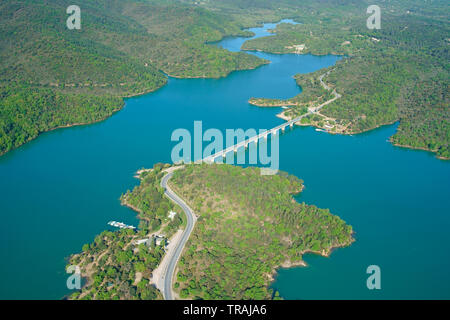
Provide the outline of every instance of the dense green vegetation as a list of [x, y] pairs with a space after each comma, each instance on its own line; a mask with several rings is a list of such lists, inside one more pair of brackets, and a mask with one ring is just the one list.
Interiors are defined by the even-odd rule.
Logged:
[[[448, 92], [449, 84], [449, 55], [448, 48], [450, 36], [448, 19], [450, 8], [447, 1], [435, 1], [425, 4], [415, 1], [396, 1], [380, 4], [382, 12], [382, 25], [380, 30], [370, 30], [365, 27], [367, 15], [365, 10], [371, 2], [363, 1], [342, 1], [338, 4], [333, 1], [310, 2], [304, 1], [304, 12], [297, 12], [295, 20], [303, 23], [298, 25], [281, 24], [277, 27], [275, 36], [249, 40], [242, 47], [247, 50], [261, 50], [276, 53], [300, 53], [326, 54], [330, 53], [346, 55], [324, 80], [341, 94], [341, 98], [322, 109], [321, 114], [343, 123], [350, 123], [345, 129], [347, 133], [356, 133], [369, 130], [384, 124], [400, 121], [398, 132], [392, 137], [392, 141], [397, 144], [434, 151], [441, 158], [450, 158], [450, 132], [449, 127], [450, 114]], [[314, 93], [309, 86], [303, 87], [304, 81], [308, 76], [298, 75], [297, 80], [302, 86], [306, 102], [315, 103], [323, 93]], [[264, 105], [278, 102], [255, 99], [250, 102], [259, 102]], [[277, 103], [292, 104], [291, 99]], [[296, 46], [302, 46], [300, 52]], [[324, 8], [323, 2], [328, 3]]]
[[65, 93], [47, 88], [40, 88], [29, 86], [0, 86], [0, 97], [1, 101], [0, 112], [0, 153], [17, 147], [34, 138], [41, 132], [72, 124], [90, 123], [104, 118], [109, 116], [121, 106], [122, 102], [120, 98], [108, 95], [91, 95], [84, 93]]
[[70, 264], [77, 265], [81, 268], [81, 273], [87, 282], [80, 290], [73, 293], [69, 298], [71, 299], [96, 300], [143, 299], [147, 300], [162, 299], [161, 293], [149, 282], [152, 270], [158, 266], [164, 253], [164, 244], [157, 245], [153, 242], [148, 246], [144, 244], [134, 245], [133, 241], [137, 238], [134, 231], [129, 229], [113, 232], [105, 231], [96, 237], [93, 243], [84, 245], [82, 253], [74, 255], [70, 258]]
[[[164, 191], [160, 184], [160, 180], [165, 174], [162, 170], [170, 166], [159, 163], [154, 165], [154, 169], [142, 171], [140, 175], [141, 183], [132, 190], [121, 196], [122, 204], [131, 207], [139, 213], [138, 217], [141, 219], [139, 229], [145, 233], [157, 231], [161, 229], [167, 237], [170, 237], [180, 226], [184, 224], [184, 214], [180, 214], [182, 211], [172, 202], [168, 198], [164, 196]], [[168, 211], [173, 211], [178, 213], [176, 217], [172, 220], [168, 218]]]
[[[449, 100], [448, 91], [449, 93], [448, 78], [440, 80], [437, 76], [435, 79], [428, 79], [415, 82], [405, 96], [405, 104], [411, 105], [412, 104], [421, 105], [425, 108], [400, 108], [400, 114], [402, 121], [396, 133], [391, 139], [395, 144], [415, 148], [420, 148], [434, 151], [440, 156], [447, 159], [450, 158], [450, 151], [448, 146], [448, 142], [450, 138], [450, 123]], [[428, 92], [427, 96], [422, 94], [423, 91]], [[444, 75], [440, 74], [441, 78]]]
[[[176, 171], [169, 183], [173, 189], [189, 203], [199, 217], [178, 266], [179, 270], [174, 288], [182, 298], [225, 299], [257, 299], [280, 298], [268, 287], [275, 269], [281, 266], [303, 265], [302, 256], [305, 252], [315, 252], [327, 256], [333, 248], [349, 245], [353, 240], [351, 227], [327, 210], [294, 201], [292, 195], [301, 192], [304, 182], [283, 172], [273, 176], [261, 176], [259, 168], [244, 168], [227, 165], [188, 165]], [[140, 224], [139, 231], [123, 230], [114, 232], [106, 231], [96, 237], [92, 243], [84, 245], [81, 253], [73, 255], [69, 260], [70, 264], [79, 266], [86, 281], [82, 289], [72, 294], [70, 299], [161, 299], [160, 293], [151, 283], [153, 270], [158, 266], [165, 252], [165, 241], [157, 246], [152, 235], [163, 234], [168, 238], [185, 223], [180, 208], [173, 208], [173, 204], [164, 196], [160, 181], [168, 165], [156, 164], [152, 170], [142, 170], [139, 175], [141, 184], [121, 197], [122, 203], [139, 212]], [[173, 220], [166, 217], [169, 209], [178, 212]], [[149, 244], [135, 244], [138, 239], [153, 239]]]
[[[381, 2], [382, 26], [381, 30], [367, 30], [366, 25], [368, 1], [352, 0], [337, 1], [331, 0], [285, 0], [273, 1], [211, 0], [207, 1], [181, 0], [81, 0], [78, 4], [82, 9], [82, 29], [77, 31], [66, 29], [66, 9], [71, 1], [7, 0], [0, 3], [0, 109], [0, 155], [35, 137], [41, 132], [61, 126], [97, 121], [109, 116], [124, 104], [119, 98], [155, 90], [166, 83], [164, 72], [175, 77], [222, 77], [234, 70], [251, 69], [268, 62], [244, 53], [233, 53], [207, 44], [228, 35], [249, 35], [243, 28], [257, 25], [264, 21], [277, 21], [283, 18], [293, 18], [302, 23], [298, 25], [282, 24], [277, 27], [275, 36], [247, 41], [242, 48], [278, 53], [342, 54], [347, 56], [325, 80], [344, 96], [322, 109], [324, 115], [346, 125], [346, 132], [360, 132], [400, 120], [398, 131], [392, 139], [393, 143], [435, 151], [440, 157], [449, 158], [449, 136], [448, 80], [449, 8], [448, 1], [438, 0], [426, 4], [418, 0]], [[294, 101], [283, 101], [288, 105], [317, 103], [324, 92], [312, 92], [299, 76], [297, 80], [304, 90]], [[28, 103], [23, 106], [21, 97]]]
[[283, 100], [283, 99], [253, 98], [249, 99], [249, 103], [260, 106], [274, 107], [277, 106], [293, 106], [297, 110], [296, 115], [305, 113], [307, 111], [307, 107], [319, 105], [333, 98], [331, 92], [323, 88], [319, 80], [320, 74], [323, 74], [323, 69], [309, 74], [298, 74], [294, 77], [298, 85], [302, 90], [303, 92], [292, 98]]
[[76, 3], [81, 9], [81, 30], [69, 30], [66, 26], [66, 8], [73, 3], [67, 0], [44, 1], [34, 0], [7, 0], [0, 3], [0, 118], [0, 155], [34, 138], [41, 132], [61, 126], [99, 121], [111, 115], [112, 111], [120, 109], [123, 104], [122, 98], [155, 90], [164, 85], [167, 80], [163, 72], [176, 77], [222, 77], [235, 70], [254, 68], [267, 62], [254, 56], [243, 53], [232, 53], [220, 48], [206, 44], [207, 41], [216, 41], [227, 35], [249, 35], [241, 30], [243, 26], [225, 15], [178, 1], [146, 0], [81, 0]]
[[179, 264], [179, 270], [175, 287], [181, 298], [222, 299], [265, 299], [273, 297], [274, 293], [268, 287], [275, 269], [281, 266], [298, 265], [302, 264], [302, 255], [306, 252], [316, 252], [327, 256], [332, 248], [349, 245], [352, 241], [352, 228], [328, 210], [294, 201], [292, 195], [300, 192], [303, 188], [302, 181], [295, 177], [282, 173], [272, 176], [262, 176], [258, 168], [243, 168], [232, 165], [189, 165], [175, 172], [169, 183], [172, 189], [186, 200], [199, 217]]
[[[151, 284], [152, 272], [160, 263], [165, 253], [165, 240], [157, 245], [154, 235], [164, 235], [166, 239], [170, 238], [177, 230], [185, 224], [184, 215], [180, 215], [181, 209], [177, 208], [163, 195], [163, 191], [160, 185], [160, 178], [165, 174], [161, 171], [169, 165], [156, 164], [152, 170], [145, 170], [140, 173], [141, 184], [132, 191], [121, 196], [122, 203], [138, 211], [140, 220], [139, 231], [128, 229], [113, 232], [105, 231], [98, 235], [92, 243], [84, 245], [81, 253], [72, 255], [69, 260], [69, 264], [79, 266], [85, 282], [81, 290], [74, 292], [69, 298], [74, 299], [142, 299], [147, 300], [162, 299], [161, 293]], [[150, 239], [147, 244], [136, 244], [135, 240]], [[173, 219], [168, 218], [168, 213], [171, 209], [177, 213]]]

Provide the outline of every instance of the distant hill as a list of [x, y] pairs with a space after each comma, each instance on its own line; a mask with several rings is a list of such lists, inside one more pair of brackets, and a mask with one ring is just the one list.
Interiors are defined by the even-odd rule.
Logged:
[[67, 16], [66, 9], [73, 2], [60, 0], [53, 1], [7, 0], [0, 3], [0, 155], [34, 138], [41, 132], [63, 126], [100, 121], [122, 107], [122, 97], [140, 94], [156, 90], [167, 82], [164, 72], [177, 77], [222, 77], [235, 70], [255, 68], [266, 61], [244, 53], [232, 53], [220, 48], [205, 44], [205, 42], [220, 40], [224, 35], [245, 34], [237, 23], [222, 15], [177, 1], [101, 0], [83, 0], [76, 2], [81, 10], [81, 30], [69, 30], [66, 25]]
[[[224, 77], [232, 71], [255, 68], [268, 62], [243, 52], [235, 53], [207, 44], [228, 35], [250, 35], [243, 28], [291, 17], [302, 24], [294, 25], [281, 24], [277, 27], [275, 36], [250, 40], [243, 45], [244, 49], [280, 53], [346, 54], [324, 81], [342, 94], [341, 98], [326, 106], [321, 112], [348, 133], [363, 132], [387, 123], [400, 122], [397, 133], [390, 139], [397, 145], [428, 150], [445, 159], [450, 158], [449, 58], [450, 30], [450, 5], [448, 1], [394, 0], [380, 3], [383, 24], [380, 30], [370, 30], [366, 28], [367, 7], [373, 3], [368, 0], [132, 0], [80, 0], [82, 30], [68, 30], [66, 26], [66, 8], [73, 3], [62, 0], [4, 0], [0, 5], [0, 155], [34, 138], [41, 132], [64, 126], [94, 122], [106, 118], [123, 105], [122, 98], [156, 90], [166, 83], [166, 74], [176, 77]], [[316, 93], [305, 91], [293, 100], [305, 104], [321, 100], [314, 86], [310, 86]], [[309, 76], [296, 75], [296, 79], [300, 86]], [[301, 104], [298, 113], [305, 107]]]

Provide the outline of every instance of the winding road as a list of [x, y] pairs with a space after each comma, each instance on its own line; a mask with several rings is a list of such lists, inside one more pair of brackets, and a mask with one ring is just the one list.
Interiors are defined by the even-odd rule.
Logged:
[[[339, 93], [338, 94], [335, 88], [332, 92], [332, 93], [334, 96], [335, 97], [331, 99], [320, 105], [315, 108], [312, 109], [314, 113], [320, 110], [321, 108], [342, 97]], [[324, 77], [330, 74], [331, 71], [333, 71], [333, 70], [329, 70], [329, 71], [323, 74], [319, 77], [319, 80], [322, 86], [325, 90], [330, 91], [332, 88], [327, 85], [323, 80]]]
[[[165, 176], [161, 180], [161, 185], [164, 189], [165, 195], [172, 201], [181, 207], [187, 218], [187, 224], [180, 238], [174, 237], [174, 243], [171, 249], [167, 253], [162, 262], [162, 274], [156, 286], [161, 290], [165, 300], [174, 300], [173, 287], [172, 283], [177, 263], [180, 257], [186, 243], [194, 227], [197, 218], [190, 207], [177, 195], [170, 188], [167, 183], [173, 175], [174, 171], [184, 167], [182, 166], [170, 168]], [[334, 89], [333, 92], [334, 98], [333, 98], [314, 108], [310, 108], [307, 113], [297, 118], [287, 122], [287, 124], [299, 121], [302, 117], [315, 113], [323, 107], [341, 97]], [[328, 91], [332, 89], [323, 82], [323, 77], [329, 74], [329, 70], [326, 74], [321, 75], [319, 79], [322, 86]], [[262, 133], [264, 135], [284, 127], [286, 123], [280, 125], [280, 126]], [[250, 140], [241, 142], [243, 144], [251, 142]], [[217, 155], [212, 155], [213, 159]], [[237, 145], [231, 147], [232, 148], [239, 146]], [[259, 135], [255, 138], [258, 139]]]
[[187, 223], [185, 228], [178, 243], [175, 244], [174, 250], [168, 253], [167, 259], [169, 259], [167, 265], [164, 270], [162, 278], [163, 282], [162, 289], [162, 293], [165, 300], [174, 300], [174, 297], [172, 289], [173, 288], [172, 283], [176, 266], [185, 245], [192, 231], [194, 226], [197, 219], [195, 215], [189, 206], [178, 196], [171, 190], [167, 183], [172, 176], [174, 171], [183, 167], [176, 167], [171, 171], [166, 174], [161, 181], [161, 185], [165, 191], [165, 195], [171, 200], [181, 207], [185, 213], [187, 218]]

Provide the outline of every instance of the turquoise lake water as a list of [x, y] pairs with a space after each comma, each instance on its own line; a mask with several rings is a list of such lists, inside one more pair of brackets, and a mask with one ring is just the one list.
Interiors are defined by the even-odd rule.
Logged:
[[[300, 92], [292, 76], [297, 73], [307, 73], [335, 64], [340, 56], [278, 55], [254, 53], [273, 62], [254, 70], [234, 72], [224, 79], [169, 79], [168, 85], [156, 92], [139, 97], [127, 99], [124, 109], [102, 123], [52, 131], [0, 158], [0, 243], [1, 299], [59, 299], [69, 292], [66, 287], [65, 258], [75, 252], [106, 228], [109, 219], [137, 225], [134, 212], [120, 205], [119, 196], [139, 183], [133, 176], [135, 171], [143, 167], [152, 167], [155, 162], [170, 162], [171, 150], [176, 143], [170, 140], [173, 130], [180, 128], [193, 129], [193, 120], [203, 120], [203, 128], [243, 128], [268, 129], [284, 122], [275, 116], [281, 109], [257, 108], [246, 103], [250, 97], [288, 98]], [[306, 188], [297, 200], [329, 209], [354, 227], [356, 242], [349, 247], [338, 249], [328, 258], [312, 255], [306, 256], [309, 267], [280, 270], [273, 285], [285, 299], [309, 299], [322, 298], [337, 299], [450, 298], [450, 196], [450, 162], [438, 160], [430, 153], [394, 147], [386, 140], [396, 131], [393, 125], [355, 136], [328, 135], [307, 127], [288, 130], [280, 138], [280, 169], [304, 179]], [[371, 291], [366, 288], [366, 267], [374, 264], [381, 267], [381, 290]], [[227, 38], [216, 44], [237, 52], [246, 38]], [[251, 29], [259, 36], [268, 35], [267, 29], [273, 28], [275, 24], [267, 24], [262, 28]]]

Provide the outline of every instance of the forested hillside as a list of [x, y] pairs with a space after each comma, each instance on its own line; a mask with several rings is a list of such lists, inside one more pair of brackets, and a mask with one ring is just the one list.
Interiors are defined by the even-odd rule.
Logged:
[[[441, 158], [450, 158], [450, 129], [449, 84], [449, 51], [450, 27], [448, 19], [450, 15], [450, 6], [447, 1], [434, 1], [425, 3], [417, 1], [392, 1], [380, 4], [382, 17], [381, 29], [369, 30], [366, 26], [366, 8], [373, 2], [363, 1], [344, 1], [340, 2], [326, 1], [328, 6], [320, 6], [318, 2], [305, 1], [304, 5], [306, 9], [295, 18], [302, 24], [296, 25], [281, 24], [277, 27], [275, 36], [247, 41], [242, 47], [247, 50], [261, 50], [275, 53], [320, 54], [340, 54], [345, 56], [324, 79], [327, 84], [341, 94], [341, 98], [326, 106], [320, 111], [326, 118], [345, 125], [345, 133], [356, 133], [370, 130], [384, 124], [400, 121], [398, 131], [392, 138], [394, 144], [433, 151]], [[306, 86], [301, 94], [294, 99], [287, 100], [285, 105], [295, 105], [301, 107], [309, 103], [320, 103], [323, 93], [316, 84], [316, 93]], [[282, 103], [261, 99], [250, 100], [255, 104], [266, 105], [271, 104], [276, 105]], [[302, 86], [310, 75], [296, 75], [297, 83]], [[317, 74], [322, 74], [327, 70], [321, 70]], [[302, 95], [308, 96], [301, 100]], [[314, 125], [321, 125], [313, 121]]]
[[[158, 267], [166, 251], [167, 240], [180, 228], [184, 225], [184, 215], [180, 215], [182, 210], [174, 205], [164, 194], [159, 182], [165, 174], [162, 170], [171, 166], [158, 163], [154, 165], [153, 169], [142, 171], [139, 175], [141, 184], [121, 197], [122, 203], [139, 212], [139, 230], [124, 229], [113, 231], [104, 231], [95, 237], [94, 242], [83, 245], [82, 252], [69, 256], [69, 263], [80, 267], [81, 275], [85, 280], [81, 289], [74, 292], [68, 298], [72, 299], [93, 300], [134, 300], [138, 299], [147, 300], [162, 299], [162, 295], [152, 282], [154, 270]], [[164, 234], [166, 238], [159, 244], [154, 236]], [[168, 217], [168, 210], [178, 212], [173, 219]], [[140, 240], [145, 242], [136, 243]]]
[[[19, 146], [46, 130], [73, 124], [88, 123], [106, 118], [123, 105], [121, 98], [156, 90], [166, 83], [165, 73], [175, 77], [222, 77], [234, 70], [251, 69], [268, 62], [251, 55], [231, 52], [206, 43], [216, 41], [227, 35], [249, 35], [243, 28], [291, 17], [302, 24], [295, 25], [282, 24], [277, 27], [275, 36], [256, 39], [245, 43], [243, 49], [282, 53], [342, 54], [346, 56], [324, 80], [343, 96], [320, 111], [327, 117], [345, 125], [348, 133], [366, 131], [387, 123], [400, 121], [398, 132], [391, 138], [395, 144], [434, 151], [441, 158], [450, 158], [449, 106], [448, 101], [449, 75], [449, 20], [450, 10], [448, 1], [395, 0], [380, 3], [382, 18], [381, 30], [370, 30], [366, 27], [368, 0], [253, 0], [80, 0], [82, 30], [68, 30], [66, 26], [66, 8], [73, 3], [65, 0], [4, 0], [0, 5], [0, 154]], [[302, 92], [312, 98], [309, 102], [319, 101], [320, 88], [313, 93]], [[298, 96], [296, 101], [308, 104], [307, 98]], [[301, 86], [302, 77], [298, 74], [297, 80]]]
[[285, 173], [271, 176], [262, 176], [259, 168], [244, 168], [228, 165], [190, 165], [175, 172], [169, 183], [172, 189], [185, 200], [199, 217], [180, 261], [175, 287], [181, 298], [206, 299], [268, 299], [276, 296], [268, 287], [275, 269], [281, 266], [302, 265], [302, 255], [306, 252], [314, 252], [325, 255], [329, 254], [332, 248], [349, 245], [352, 241], [352, 227], [327, 210], [295, 201], [291, 196], [300, 192], [303, 187], [302, 181]]
[[[263, 176], [257, 167], [244, 168], [222, 164], [187, 165], [175, 171], [169, 183], [172, 189], [186, 201], [198, 217], [196, 224], [178, 264], [178, 273], [173, 287], [181, 298], [224, 299], [261, 299], [280, 298], [269, 287], [274, 271], [281, 266], [303, 265], [302, 255], [308, 251], [328, 256], [333, 248], [350, 245], [354, 240], [352, 227], [326, 209], [320, 209], [315, 206], [296, 202], [292, 197], [303, 189], [303, 181], [284, 172], [271, 176]], [[82, 252], [70, 256], [69, 264], [78, 265], [85, 280], [83, 287], [70, 295], [69, 299], [162, 299], [161, 294], [154, 286], [155, 277], [154, 272], [160, 263], [167, 249], [165, 245], [174, 233], [185, 225], [185, 217], [180, 207], [176, 206], [165, 196], [160, 183], [170, 165], [156, 164], [153, 169], [139, 172], [140, 184], [121, 197], [122, 203], [139, 212], [139, 230], [104, 231], [96, 237], [92, 243], [83, 245]], [[158, 244], [153, 236], [157, 234], [165, 234], [165, 240]], [[172, 220], [167, 215], [172, 209], [178, 213]], [[136, 244], [136, 240], [151, 239], [145, 244]]]
[[34, 138], [41, 132], [61, 126], [99, 121], [109, 116], [124, 104], [121, 98], [157, 90], [167, 82], [163, 72], [178, 77], [222, 77], [234, 70], [254, 68], [267, 62], [245, 53], [232, 53], [204, 42], [218, 40], [227, 35], [247, 35], [233, 19], [209, 10], [175, 1], [150, 0], [146, 1], [130, 0], [81, 0], [76, 3], [81, 8], [81, 30], [69, 30], [66, 26], [66, 9], [73, 2], [62, 0], [43, 1], [39, 0], [9, 0], [0, 2], [0, 155]]

